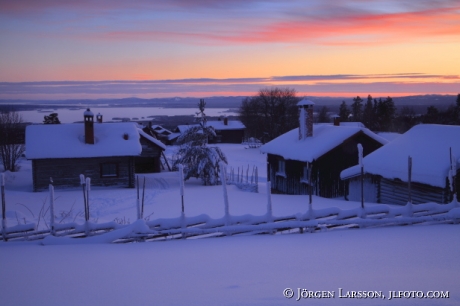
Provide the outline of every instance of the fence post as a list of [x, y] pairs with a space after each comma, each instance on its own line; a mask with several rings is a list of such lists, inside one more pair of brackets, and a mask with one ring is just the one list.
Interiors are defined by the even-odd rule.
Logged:
[[453, 197], [452, 201], [457, 204], [458, 204], [457, 197], [457, 190], [458, 186], [456, 186], [456, 182], [457, 162], [455, 155], [452, 154], [452, 149], [450, 146], [450, 159], [451, 163], [450, 168], [450, 174], [449, 178], [451, 179], [451, 188], [453, 196]]
[[313, 164], [309, 163], [308, 179], [309, 189], [309, 205], [312, 206], [312, 198], [313, 188], [311, 179], [312, 175], [312, 165]]
[[143, 218], [144, 211], [144, 207], [145, 191], [145, 177], [144, 175], [143, 181], [143, 185], [142, 200], [141, 212], [140, 216], [142, 220]]
[[181, 164], [178, 165], [179, 176], [180, 186], [181, 206], [181, 220], [182, 238], [184, 239], [187, 237], [186, 236], [184, 232], [185, 226], [185, 218], [184, 199], [184, 182], [183, 165]]
[[364, 172], [363, 153], [363, 148], [360, 142], [357, 146], [358, 148], [358, 152], [359, 164], [361, 171], [360, 175], [361, 189], [361, 215], [358, 217], [365, 218], [365, 216], [366, 216], [364, 204]]
[[87, 212], [86, 188], [86, 183], [85, 178], [83, 174], [80, 174], [80, 183], [82, 187], [83, 194], [84, 206], [85, 216], [85, 220], [86, 222], [88, 218], [87, 215], [88, 215]]
[[255, 181], [256, 189], [256, 193], [258, 193], [258, 167], [256, 167], [255, 172]]
[[89, 193], [91, 184], [90, 181], [91, 179], [88, 177], [87, 176], [85, 180], [86, 184], [86, 202], [87, 218], [85, 224], [85, 232], [88, 237], [90, 231], [89, 226], [89, 219], [90, 215], [89, 206]]
[[55, 229], [54, 202], [54, 189], [53, 182], [52, 178], [50, 178], [49, 191], [50, 210], [50, 221], [51, 235], [55, 236]]
[[[308, 219], [310, 220], [314, 220], [315, 218], [315, 217], [312, 205], [312, 195], [313, 191], [312, 176], [312, 171], [313, 167], [312, 163], [308, 163], [308, 173], [309, 199]], [[309, 230], [311, 234], [312, 233], [314, 232], [314, 228], [312, 227], [311, 226]]]
[[411, 188], [412, 167], [412, 157], [410, 156], [408, 156], [408, 201], [407, 205], [408, 209], [408, 215], [411, 216], [413, 215], [412, 199]]
[[228, 226], [229, 226], [230, 221], [229, 218], [230, 218], [229, 213], [229, 204], [227, 190], [226, 186], [225, 171], [226, 171], [225, 166], [223, 163], [220, 163], [220, 168], [221, 180], [223, 188], [223, 192], [225, 209], [225, 225]]
[[1, 173], [0, 176], [1, 183], [0, 181], [1, 188], [1, 192], [2, 212], [2, 235], [3, 239], [5, 242], [9, 240], [7, 239], [6, 234], [6, 229], [7, 225], [6, 216], [6, 210], [5, 191], [5, 180], [4, 173]]
[[[272, 202], [271, 195], [271, 189], [270, 170], [270, 166], [268, 162], [268, 156], [267, 159], [267, 182], [266, 186], [267, 198], [267, 222], [273, 222]], [[272, 234], [275, 232], [271, 231]]]
[[136, 176], [136, 184], [137, 196], [136, 203], [137, 219], [139, 220], [141, 218], [140, 207], [140, 194], [139, 190], [140, 186], [139, 185], [139, 178], [140, 177]]

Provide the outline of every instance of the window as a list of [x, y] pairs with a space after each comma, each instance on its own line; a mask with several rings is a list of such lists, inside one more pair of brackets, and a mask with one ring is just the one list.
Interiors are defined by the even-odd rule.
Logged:
[[303, 167], [303, 171], [302, 176], [300, 180], [303, 184], [304, 183], [308, 184], [309, 182], [309, 176], [310, 168], [308, 164]]
[[100, 165], [101, 171], [101, 177], [118, 177], [118, 164], [114, 163], [104, 163]]
[[278, 160], [278, 170], [276, 174], [276, 175], [286, 177], [285, 168], [285, 160], [280, 160], [282, 159]]

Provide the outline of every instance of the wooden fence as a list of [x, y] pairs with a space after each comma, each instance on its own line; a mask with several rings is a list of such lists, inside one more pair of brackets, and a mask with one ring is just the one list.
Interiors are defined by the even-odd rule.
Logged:
[[[435, 224], [439, 223], [460, 224], [460, 204], [455, 200], [448, 204], [425, 203], [415, 205], [409, 202], [405, 206], [395, 207], [381, 204], [368, 207], [349, 209], [332, 208], [314, 209], [312, 203], [306, 204], [306, 213], [281, 216], [273, 216], [270, 189], [270, 182], [267, 182], [267, 213], [260, 216], [249, 215], [233, 216], [229, 214], [229, 204], [226, 195], [226, 183], [223, 184], [225, 203], [225, 214], [222, 218], [214, 219], [204, 214], [187, 218], [183, 212], [180, 217], [147, 221], [143, 218], [142, 191], [138, 189], [138, 196], [136, 204], [139, 219], [131, 224], [121, 224], [114, 222], [98, 224], [89, 221], [89, 185], [90, 181], [81, 177], [85, 209], [85, 222], [81, 224], [74, 223], [56, 224], [52, 216], [50, 222], [50, 228], [46, 230], [36, 230], [35, 224], [29, 224], [6, 227], [6, 221], [2, 226], [2, 236], [4, 241], [17, 240], [34, 240], [43, 239], [43, 244], [92, 243], [125, 243], [139, 241], [153, 241], [177, 239], [190, 239], [239, 235], [294, 233], [314, 232], [328, 230], [420, 224]], [[2, 197], [2, 211], [5, 211], [4, 197]], [[181, 183], [181, 195], [183, 200], [183, 192]], [[50, 193], [55, 192], [50, 185]], [[54, 203], [50, 199], [50, 207]]]

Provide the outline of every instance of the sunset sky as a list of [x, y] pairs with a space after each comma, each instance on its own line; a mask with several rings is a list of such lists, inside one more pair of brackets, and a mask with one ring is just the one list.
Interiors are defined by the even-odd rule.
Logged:
[[254, 95], [261, 87], [284, 86], [295, 88], [300, 95], [313, 96], [375, 96], [419, 94], [460, 94], [460, 0], [271, 0], [265, 1], [243, 0], [186, 0], [142, 1], [102, 0], [98, 1], [32, 0], [12, 1], [0, 0], [0, 99], [50, 99], [139, 97], [143, 98], [230, 95]]

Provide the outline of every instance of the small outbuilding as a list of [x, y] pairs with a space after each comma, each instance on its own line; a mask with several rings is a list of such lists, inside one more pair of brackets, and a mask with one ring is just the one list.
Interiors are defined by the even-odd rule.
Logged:
[[[421, 124], [412, 128], [383, 147], [363, 158], [364, 178], [364, 200], [370, 202], [405, 205], [409, 198], [409, 157], [411, 157], [411, 195], [412, 203], [424, 203], [428, 202], [449, 203], [453, 198], [453, 182], [456, 186], [460, 186], [459, 164], [460, 150], [460, 126]], [[361, 168], [358, 164], [342, 171], [341, 178], [346, 182], [348, 199], [359, 201], [361, 197]]]
[[262, 153], [267, 153], [268, 167], [268, 172], [273, 192], [292, 194], [308, 194], [311, 185], [312, 194], [324, 197], [339, 197], [345, 194], [345, 184], [340, 178], [340, 172], [358, 162], [358, 153], [357, 144], [362, 144], [364, 151], [364, 156], [383, 146], [387, 141], [361, 125], [344, 126], [336, 119], [333, 124], [313, 124], [313, 102], [305, 99], [298, 103], [299, 109], [299, 127], [288, 132], [263, 145], [260, 149]]
[[138, 132], [140, 136], [139, 142], [141, 143], [142, 149], [141, 155], [135, 158], [135, 173], [152, 173], [161, 172], [162, 168], [161, 158], [166, 147], [160, 140], [156, 139], [154, 135], [150, 135], [146, 133], [143, 129], [138, 128]]

